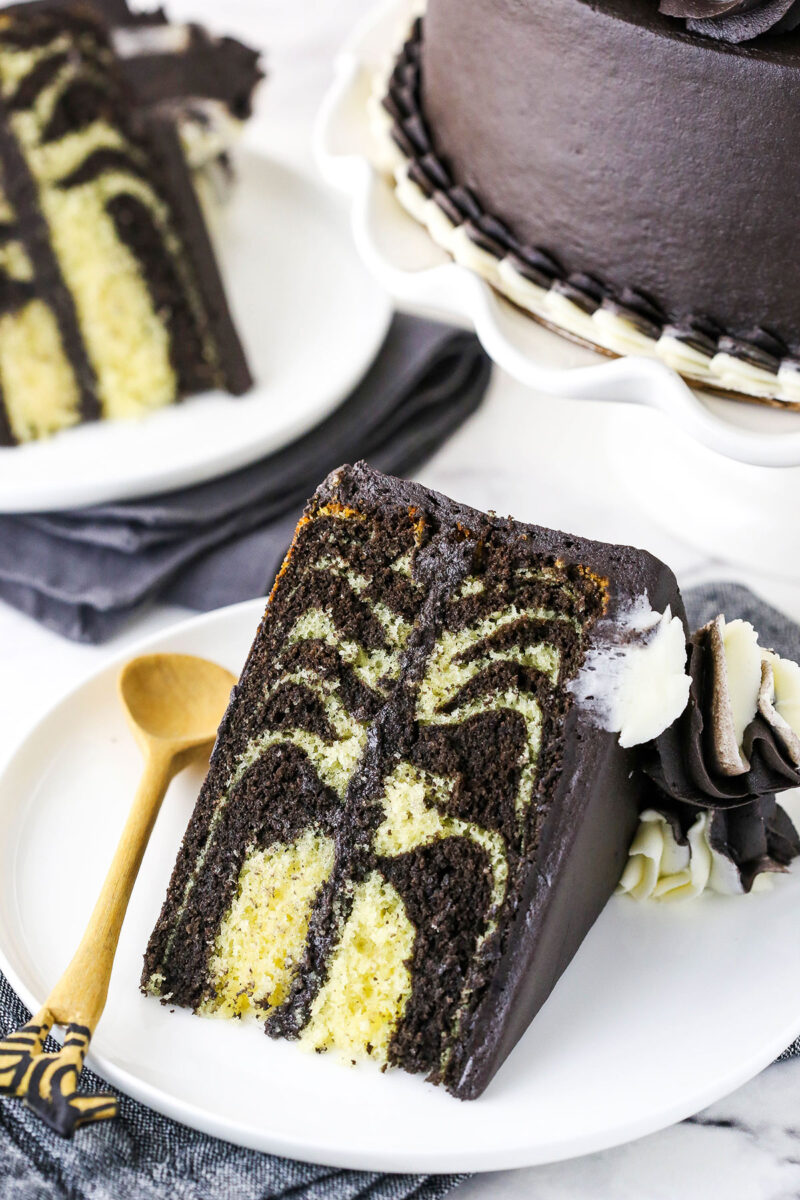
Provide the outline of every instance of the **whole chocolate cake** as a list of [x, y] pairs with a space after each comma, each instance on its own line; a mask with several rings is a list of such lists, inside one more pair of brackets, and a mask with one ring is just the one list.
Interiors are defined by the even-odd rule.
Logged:
[[800, 186], [800, 147], [794, 144], [800, 85], [800, 13], [790, 0], [662, 0], [591, 0], [428, 0], [426, 14], [415, 25], [390, 78], [379, 81], [376, 123], [378, 161], [394, 172], [401, 200], [447, 250], [540, 320], [609, 352], [655, 354], [690, 378], [732, 392], [795, 403], [800, 400], [800, 271], [794, 200]]
[[388, 478], [361, 464], [335, 471], [313, 497], [300, 524], [230, 705], [144, 961], [143, 990], [203, 1014], [259, 1017], [269, 1034], [423, 1073], [464, 1099], [480, 1095], [551, 991], [620, 879], [648, 780], [634, 771], [636, 749], [665, 731], [685, 708], [690, 685], [682, 604], [672, 572], [646, 552], [599, 543], [477, 512], [414, 484]]

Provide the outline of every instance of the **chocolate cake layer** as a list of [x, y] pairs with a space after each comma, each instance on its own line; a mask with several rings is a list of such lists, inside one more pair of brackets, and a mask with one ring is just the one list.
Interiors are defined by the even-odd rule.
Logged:
[[145, 958], [143, 989], [203, 1013], [261, 1016], [272, 1036], [298, 1037], [310, 1048], [360, 1054], [427, 1075], [464, 1099], [479, 1095], [548, 995], [618, 881], [638, 815], [640, 780], [632, 774], [633, 756], [573, 698], [570, 686], [589, 653], [634, 604], [683, 613], [673, 576], [651, 556], [481, 514], [420, 487], [382, 476], [362, 464], [335, 472], [308, 505], [220, 731], [217, 746]]
[[715, 344], [721, 332], [732, 337], [735, 356], [739, 340], [758, 349], [757, 325], [773, 334], [772, 358], [777, 361], [800, 341], [800, 280], [792, 199], [800, 184], [800, 158], [793, 143], [793, 117], [800, 95], [800, 34], [795, 32], [733, 45], [694, 34], [644, 0], [429, 0], [422, 39], [422, 106], [433, 148], [455, 184], [472, 191], [482, 211], [503, 225], [529, 258], [533, 249], [551, 257], [561, 278], [577, 273], [620, 303], [630, 288], [654, 301], [662, 319], [684, 331], [698, 318], [709, 318]]

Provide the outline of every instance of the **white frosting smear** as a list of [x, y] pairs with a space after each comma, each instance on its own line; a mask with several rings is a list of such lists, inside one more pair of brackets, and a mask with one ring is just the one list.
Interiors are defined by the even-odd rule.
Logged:
[[704, 812], [697, 817], [687, 834], [688, 844], [682, 845], [676, 841], [670, 824], [663, 815], [653, 810], [646, 810], [642, 814], [617, 891], [635, 899], [678, 900], [691, 899], [708, 890], [727, 895], [741, 894], [743, 890], [737, 869], [732, 862], [712, 849], [708, 834], [710, 814]]
[[724, 624], [722, 635], [728, 690], [736, 744], [741, 748], [745, 729], [756, 714], [759, 692], [761, 684], [761, 666], [762, 652], [758, 644], [758, 635], [751, 623], [738, 619]]
[[602, 728], [619, 733], [620, 746], [627, 748], [648, 742], [663, 732], [685, 709], [689, 694], [690, 678], [686, 671], [686, 637], [683, 622], [668, 609], [662, 614], [652, 610], [643, 595], [629, 609], [599, 628], [599, 640], [591, 648], [578, 675], [569, 687], [577, 703], [590, 712]]
[[758, 634], [750, 623], [739, 619], [728, 622], [720, 615], [711, 626], [711, 636], [722, 649], [721, 661], [716, 662], [714, 685], [715, 717], [718, 734], [717, 758], [724, 773], [734, 775], [744, 773], [749, 767], [743, 744], [746, 729], [758, 712], [766, 719], [795, 763], [800, 764], [800, 666], [758, 645]]
[[764, 657], [772, 667], [776, 711], [796, 735], [800, 736], [800, 666], [795, 662], [780, 657], [772, 652], [766, 652]]

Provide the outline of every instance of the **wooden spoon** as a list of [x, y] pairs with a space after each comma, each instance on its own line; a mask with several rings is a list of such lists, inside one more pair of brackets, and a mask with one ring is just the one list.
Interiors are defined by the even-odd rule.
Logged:
[[[79, 1125], [117, 1115], [117, 1098], [108, 1094], [78, 1094], [78, 1081], [92, 1034], [104, 1010], [117, 945], [128, 903], [162, 800], [173, 777], [192, 761], [208, 756], [236, 678], [224, 668], [198, 657], [176, 654], [151, 654], [131, 660], [120, 673], [117, 689], [129, 724], [146, 761], [144, 772], [106, 879], [81, 942], [68, 967], [33, 1021], [0, 1042], [0, 1093], [19, 1096], [58, 1133], [68, 1137]], [[56, 1054], [43, 1054], [43, 1043], [54, 1023], [67, 1027], [63, 1048]]]

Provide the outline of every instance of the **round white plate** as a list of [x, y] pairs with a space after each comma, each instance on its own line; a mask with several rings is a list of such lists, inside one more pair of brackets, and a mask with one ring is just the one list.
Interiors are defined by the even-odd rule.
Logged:
[[[121, 938], [106, 1011], [92, 1045], [90, 1064], [125, 1092], [188, 1125], [260, 1150], [351, 1168], [399, 1171], [477, 1171], [543, 1163], [607, 1147], [664, 1127], [725, 1094], [763, 1068], [800, 1032], [799, 872], [778, 879], [771, 891], [740, 899], [706, 898], [669, 908], [613, 897], [538, 1017], [481, 1099], [467, 1104], [399, 1070], [383, 1075], [369, 1064], [354, 1068], [266, 1038], [257, 1024], [204, 1019], [163, 1006], [137, 991], [144, 947], [159, 912], [172, 864], [202, 778], [187, 771], [171, 787], [144, 860]], [[19, 747], [0, 779], [0, 967], [32, 1010], [42, 1002], [77, 945], [123, 822], [140, 770], [139, 757], [115, 700], [116, 660], [92, 677], [49, 712]], [[193, 619], [130, 650], [161, 649], [203, 654], [239, 671], [261, 613], [257, 600]]]
[[363, 265], [352, 244], [345, 215], [327, 191], [294, 170], [244, 146], [238, 156], [239, 180], [229, 206], [220, 216], [217, 244], [231, 305], [256, 382], [249, 394], [238, 398], [217, 392], [195, 397], [136, 421], [102, 422], [75, 428], [43, 441], [0, 450], [0, 512], [43, 511], [139, 497], [204, 481], [249, 463], [282, 446], [315, 425], [350, 392], [373, 359], [387, 330], [392, 308], [385, 292]]
[[[449, 319], [459, 317], [473, 326], [486, 351], [508, 373], [531, 388], [555, 396], [650, 406], [663, 412], [697, 442], [729, 458], [761, 466], [800, 466], [800, 414], [732, 401], [713, 401], [693, 390], [663, 362], [643, 357], [609, 359], [574, 344], [546, 329], [509, 302], [474, 272], [454, 262], [398, 203], [389, 181], [371, 165], [377, 157], [366, 105], [376, 72], [385, 72], [419, 8], [419, 0], [383, 0], [357, 27], [337, 60], [335, 79], [319, 113], [315, 135], [316, 158], [327, 179], [349, 197], [355, 241], [365, 262], [384, 287], [402, 301]], [[743, 408], [754, 414], [740, 419], [736, 410]]]
[[739, 564], [747, 575], [764, 576], [800, 580], [800, 524], [793, 518], [800, 505], [800, 467], [777, 469], [754, 466], [717, 455], [650, 411], [611, 411], [604, 431], [611, 472], [633, 507], [679, 539], [702, 550], [707, 559]]

